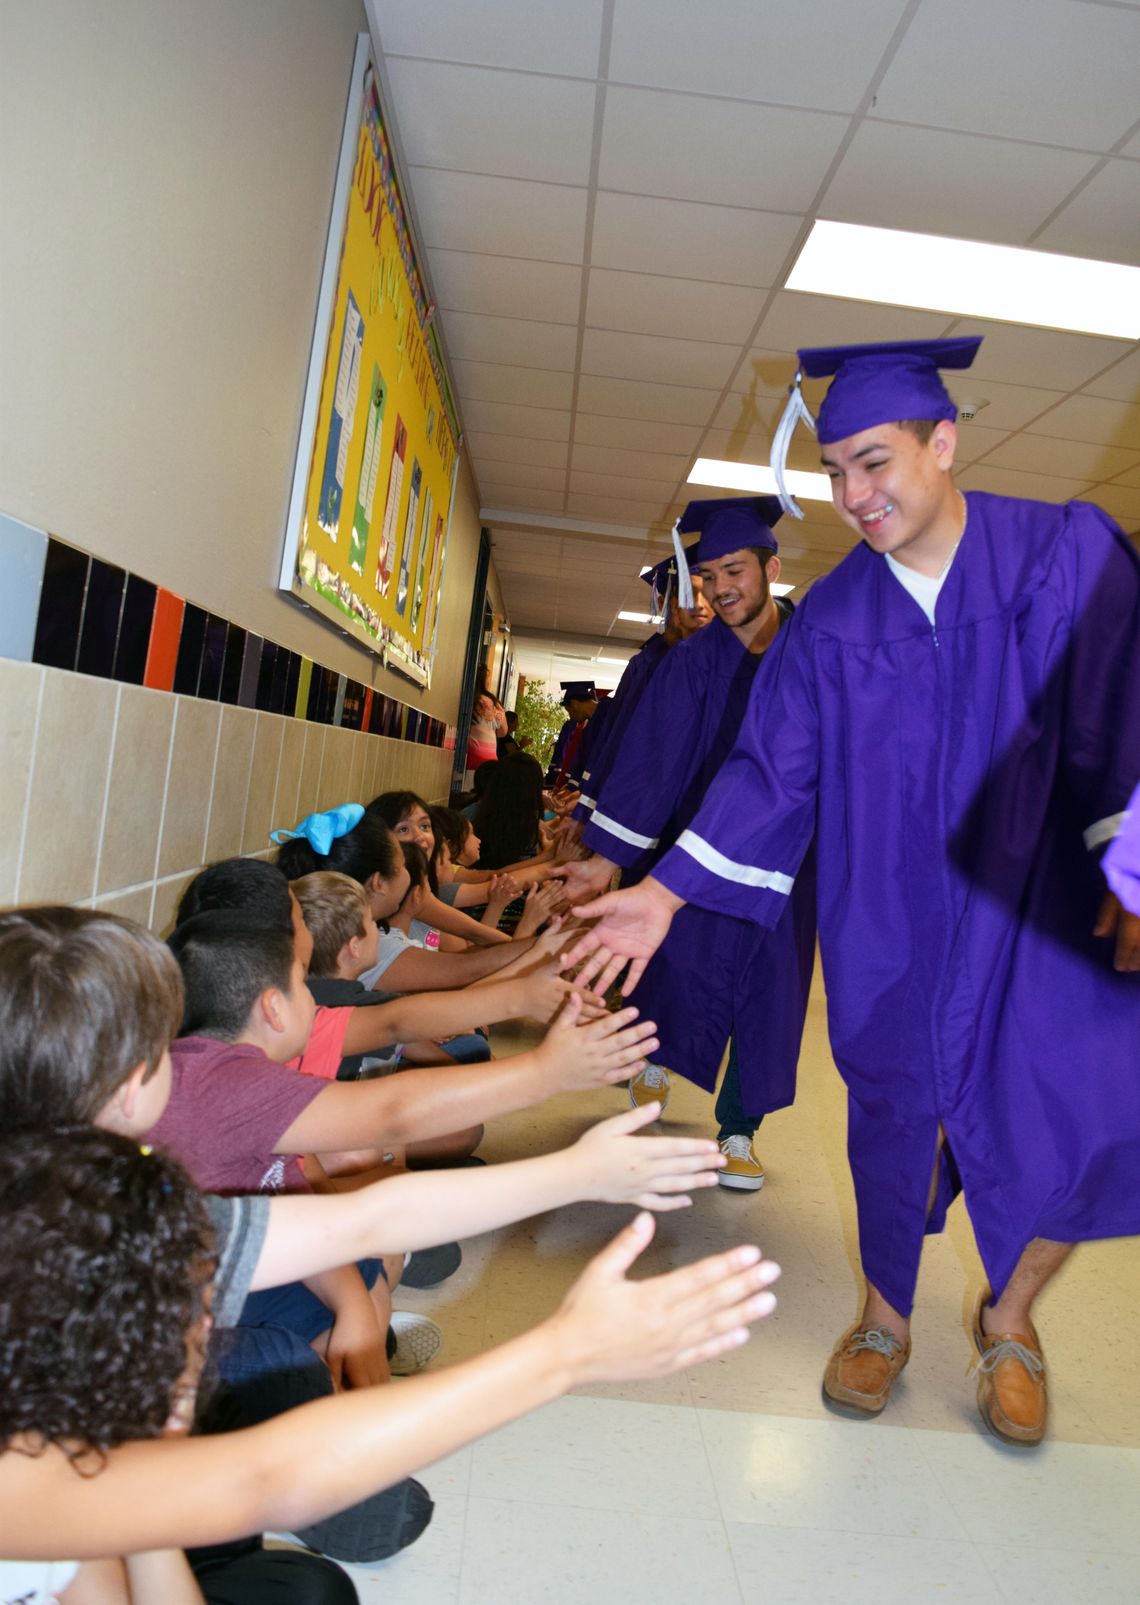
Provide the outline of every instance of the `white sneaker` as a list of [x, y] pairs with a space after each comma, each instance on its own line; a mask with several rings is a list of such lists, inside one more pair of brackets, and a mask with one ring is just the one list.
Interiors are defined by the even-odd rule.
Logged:
[[718, 1173], [718, 1181], [721, 1186], [744, 1190], [758, 1190], [763, 1187], [765, 1179], [764, 1168], [753, 1150], [751, 1138], [743, 1134], [729, 1135], [718, 1143], [720, 1150], [729, 1163]]
[[425, 1368], [439, 1351], [443, 1343], [443, 1334], [438, 1325], [427, 1317], [409, 1312], [392, 1312], [390, 1324], [397, 1341], [396, 1351], [390, 1361], [390, 1372], [393, 1377], [411, 1375]]
[[670, 1081], [669, 1072], [662, 1066], [651, 1063], [627, 1084], [631, 1107], [637, 1109], [655, 1101], [660, 1103], [663, 1115], [670, 1094]]

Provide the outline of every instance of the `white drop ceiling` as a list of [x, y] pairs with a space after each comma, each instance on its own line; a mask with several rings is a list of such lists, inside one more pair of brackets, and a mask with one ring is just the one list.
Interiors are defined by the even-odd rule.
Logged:
[[[816, 217], [975, 238], [1140, 264], [1140, 3], [1116, 0], [653, 0], [366, 0], [396, 144], [493, 553], [515, 634], [539, 651], [592, 653], [646, 634], [615, 615], [646, 607], [638, 567], [662, 553], [697, 455], [765, 463], [797, 346], [979, 332], [987, 337], [973, 372], [951, 384], [956, 399], [985, 398], [976, 422], [960, 427], [961, 486], [1055, 500], [1086, 496], [1134, 531], [1140, 528], [1140, 344], [797, 294], [780, 288]], [[780, 525], [784, 577], [802, 589], [839, 562], [854, 538], [828, 506], [813, 502], [804, 523]], [[799, 439], [791, 466], [817, 467], [811, 438]]]

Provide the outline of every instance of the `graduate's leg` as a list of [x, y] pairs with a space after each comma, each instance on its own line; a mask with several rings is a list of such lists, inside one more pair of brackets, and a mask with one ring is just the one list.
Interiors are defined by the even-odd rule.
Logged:
[[718, 1123], [717, 1141], [728, 1162], [718, 1177], [719, 1184], [731, 1189], [750, 1191], [760, 1190], [765, 1180], [765, 1171], [753, 1147], [753, 1139], [763, 1117], [748, 1116], [744, 1108], [735, 1031], [730, 1038], [727, 1062], [714, 1112]]
[[1031, 1241], [1022, 1254], [1000, 1298], [992, 1303], [983, 1305], [980, 1316], [982, 1329], [991, 1334], [1032, 1331], [1031, 1309], [1036, 1298], [1069, 1257], [1075, 1245], [1039, 1238]]

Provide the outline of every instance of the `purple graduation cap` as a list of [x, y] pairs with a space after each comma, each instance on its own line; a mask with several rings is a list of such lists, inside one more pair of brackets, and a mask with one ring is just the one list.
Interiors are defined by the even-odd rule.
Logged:
[[656, 627], [659, 634], [664, 631], [670, 602], [678, 584], [678, 561], [675, 551], [655, 565], [641, 571], [640, 578], [651, 587], [653, 611], [658, 618]]
[[562, 705], [566, 708], [571, 700], [597, 700], [597, 693], [594, 683], [589, 681], [559, 682], [563, 692]]
[[[784, 477], [790, 439], [801, 418], [817, 433], [820, 444], [834, 443], [882, 423], [915, 420], [955, 420], [958, 411], [939, 375], [939, 369], [967, 369], [972, 365], [982, 337], [972, 336], [960, 338], [799, 349], [800, 364], [773, 442], [772, 463], [783, 508], [800, 519], [804, 515], [787, 490]], [[803, 376], [814, 378], [834, 376], [816, 421], [802, 399], [801, 384]]]
[[689, 565], [714, 561], [734, 551], [758, 546], [779, 550], [772, 529], [782, 516], [783, 509], [779, 498], [772, 496], [749, 496], [690, 501], [677, 524], [680, 533], [699, 532], [699, 540], [687, 553]]

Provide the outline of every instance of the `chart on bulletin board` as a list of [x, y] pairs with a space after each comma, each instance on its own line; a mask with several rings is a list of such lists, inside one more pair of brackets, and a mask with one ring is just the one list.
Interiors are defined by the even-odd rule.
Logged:
[[365, 35], [358, 46], [321, 293], [280, 585], [417, 683], [430, 683], [458, 458], [459, 432], [386, 136], [377, 80]]

